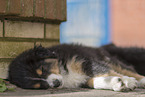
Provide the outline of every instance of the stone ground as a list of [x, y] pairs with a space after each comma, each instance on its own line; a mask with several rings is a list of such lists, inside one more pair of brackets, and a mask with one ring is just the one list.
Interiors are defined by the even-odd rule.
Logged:
[[0, 97], [17, 97], [21, 96], [26, 97], [145, 97], [145, 89], [135, 89], [134, 91], [126, 92], [116, 92], [109, 90], [103, 90], [87, 89], [83, 88], [77, 89], [55, 89], [39, 90], [28, 90], [17, 88], [16, 87], [15, 91], [7, 91], [3, 93], [0, 93]]

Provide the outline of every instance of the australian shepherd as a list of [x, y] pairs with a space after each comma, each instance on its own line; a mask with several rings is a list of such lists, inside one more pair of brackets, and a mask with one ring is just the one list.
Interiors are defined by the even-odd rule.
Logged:
[[8, 78], [11, 83], [16, 85], [19, 87], [26, 89], [36, 89], [59, 88], [76, 88], [83, 87], [97, 89], [108, 89], [116, 91], [127, 91], [134, 90], [136, 87], [141, 88], [145, 88], [145, 74], [145, 70], [143, 66], [145, 66], [145, 49], [141, 48], [132, 47], [128, 48], [124, 48], [118, 47], [113, 44], [106, 45], [98, 48], [88, 47], [80, 45], [74, 44], [62, 44], [60, 45], [54, 46], [47, 48], [40, 46], [36, 46], [33, 48], [23, 52], [12, 61], [9, 67], [9, 76]]

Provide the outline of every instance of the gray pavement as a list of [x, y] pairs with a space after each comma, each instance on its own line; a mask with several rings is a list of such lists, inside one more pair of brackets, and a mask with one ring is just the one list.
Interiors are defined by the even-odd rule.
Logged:
[[134, 91], [126, 92], [116, 92], [109, 90], [103, 90], [87, 89], [82, 88], [78, 89], [55, 89], [39, 90], [27, 90], [18, 88], [17, 87], [15, 91], [9, 91], [2, 93], [0, 93], [0, 97], [21, 97], [19, 96], [28, 97], [145, 97], [145, 89], [135, 89]]

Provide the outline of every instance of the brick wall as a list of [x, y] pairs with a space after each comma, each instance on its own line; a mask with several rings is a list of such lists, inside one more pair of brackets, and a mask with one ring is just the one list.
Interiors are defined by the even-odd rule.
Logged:
[[65, 21], [66, 19], [66, 0], [0, 0], [0, 17], [4, 17], [10, 19], [17, 19], [40, 21], [50, 21], [55, 20], [60, 21], [58, 22]]
[[[8, 66], [11, 61], [19, 54], [25, 50], [29, 49], [35, 46], [36, 45], [42, 44], [43, 46], [48, 47], [54, 45], [59, 44], [59, 26], [62, 21], [65, 21], [66, 17], [66, 0], [0, 0], [0, 78], [6, 78], [7, 76]], [[16, 5], [13, 7], [14, 4], [18, 4]], [[47, 6], [50, 5], [48, 9]]]

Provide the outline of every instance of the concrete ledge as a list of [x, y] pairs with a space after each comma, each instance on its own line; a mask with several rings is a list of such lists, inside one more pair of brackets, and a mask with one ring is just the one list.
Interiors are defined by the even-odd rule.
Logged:
[[0, 96], [5, 97], [17, 97], [21, 96], [26, 97], [145, 97], [145, 89], [135, 89], [134, 91], [128, 92], [116, 92], [109, 90], [103, 90], [87, 89], [82, 88], [78, 89], [55, 89], [39, 90], [27, 90], [18, 88], [17, 87], [15, 92], [10, 91], [2, 93], [0, 93]]

